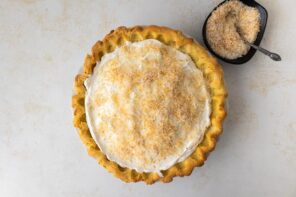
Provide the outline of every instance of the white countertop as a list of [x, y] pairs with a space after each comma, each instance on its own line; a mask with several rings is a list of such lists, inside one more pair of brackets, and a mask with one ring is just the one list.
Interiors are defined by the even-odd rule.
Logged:
[[72, 124], [71, 98], [73, 78], [82, 65], [86, 54], [94, 43], [115, 27], [120, 26], [131, 26], [139, 24], [153, 24], [169, 26], [181, 30], [202, 42], [201, 31], [202, 25], [207, 15], [220, 1], [191, 0], [185, 1], [174, 0], [150, 1], [123, 0], [117, 1], [73, 1], [47, 0], [43, 1], [31, 0], [1, 0], [0, 5], [0, 91], [0, 197], [28, 196], [33, 197], [69, 196], [73, 197], [88, 196], [120, 196], [124, 197], [143, 196], [243, 196], [296, 197], [296, 60], [295, 56], [296, 16], [294, 0], [276, 1], [258, 0], [269, 11], [269, 20], [262, 46], [280, 53], [283, 60], [275, 63], [258, 52], [250, 62], [243, 65], [230, 65], [221, 61], [229, 91], [229, 112], [224, 131], [215, 150], [210, 156], [203, 167], [195, 169], [191, 176], [183, 178], [175, 178], [171, 184], [157, 183], [149, 187], [143, 183], [127, 184], [115, 178], [89, 157]]

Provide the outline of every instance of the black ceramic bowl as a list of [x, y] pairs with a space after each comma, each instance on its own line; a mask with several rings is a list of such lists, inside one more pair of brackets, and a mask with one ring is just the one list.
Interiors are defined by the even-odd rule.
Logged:
[[[207, 18], [203, 26], [203, 39], [206, 46], [212, 54], [213, 54], [220, 59], [228, 63], [237, 64], [242, 64], [248, 61], [253, 57], [256, 52], [256, 50], [252, 48], [249, 50], [247, 54], [239, 58], [235, 59], [227, 59], [220, 56], [213, 51], [208, 42], [206, 36], [206, 27], [208, 19], [211, 16], [212, 12], [211, 12]], [[253, 0], [242, 0], [240, 1], [249, 6], [254, 7], [258, 9], [260, 13], [260, 30], [254, 43], [255, 45], [259, 46], [264, 34], [267, 22], [268, 15], [267, 11], [264, 7]], [[213, 11], [219, 7], [221, 5], [227, 1], [228, 0], [221, 2]]]

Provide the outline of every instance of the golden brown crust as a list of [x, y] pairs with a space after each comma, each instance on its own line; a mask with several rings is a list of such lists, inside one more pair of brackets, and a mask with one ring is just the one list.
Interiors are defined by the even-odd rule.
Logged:
[[[145, 181], [148, 185], [160, 180], [163, 182], [170, 182], [176, 176], [186, 176], [190, 175], [194, 167], [203, 165], [209, 152], [213, 150], [215, 146], [217, 138], [222, 133], [222, 123], [226, 115], [225, 106], [225, 100], [227, 96], [223, 78], [223, 72], [220, 66], [213, 57], [212, 57], [197, 43], [192, 39], [185, 36], [180, 32], [166, 27], [152, 26], [137, 26], [132, 28], [120, 27], [110, 32], [102, 41], [98, 41], [92, 48], [92, 54], [86, 56], [83, 73], [76, 75], [74, 88], [75, 94], [72, 98], [72, 106], [74, 110], [74, 125], [78, 130], [81, 139], [87, 148], [89, 155], [93, 156], [99, 163], [115, 176], [126, 182], [130, 182]], [[191, 156], [186, 159], [182, 162], [178, 163], [166, 170], [162, 171], [163, 178], [156, 173], [139, 173], [131, 169], [121, 167], [113, 161], [108, 160], [104, 154], [100, 150], [91, 136], [89, 129], [86, 122], [84, 103], [85, 92], [84, 81], [92, 72], [96, 64], [104, 54], [112, 52], [117, 47], [122, 45], [126, 41], [134, 42], [144, 40], [150, 38], [156, 39], [167, 45], [171, 46], [189, 55], [198, 67], [203, 73], [208, 83], [212, 101], [211, 105], [212, 109], [211, 118], [211, 124], [206, 132], [203, 140], [198, 146]]]

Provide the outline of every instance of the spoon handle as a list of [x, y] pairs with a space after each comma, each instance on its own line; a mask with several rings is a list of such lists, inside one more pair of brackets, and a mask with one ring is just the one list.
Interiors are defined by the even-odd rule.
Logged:
[[263, 53], [268, 56], [275, 61], [281, 61], [281, 59], [280, 55], [269, 51], [259, 46], [253, 45], [255, 44], [248, 43], [250, 46]]

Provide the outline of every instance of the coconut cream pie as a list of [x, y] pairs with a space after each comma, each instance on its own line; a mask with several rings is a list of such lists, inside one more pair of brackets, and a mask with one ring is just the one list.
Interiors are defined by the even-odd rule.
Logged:
[[191, 39], [186, 37], [180, 32], [164, 27], [147, 26], [130, 28], [120, 27], [106, 36], [103, 40], [98, 42], [93, 46], [92, 54], [86, 56], [83, 73], [77, 75], [75, 82], [75, 94], [72, 99], [72, 103], [74, 110], [74, 125], [78, 128], [80, 136], [87, 148], [90, 155], [96, 158], [99, 163], [116, 176], [126, 182], [144, 181], [149, 184], [159, 180], [166, 182], [170, 182], [174, 176], [180, 176], [189, 175], [195, 166], [201, 166], [206, 159], [206, 155], [214, 148], [217, 136], [222, 132], [222, 122], [225, 116], [224, 104], [226, 95], [221, 67], [217, 63], [202, 47]]

